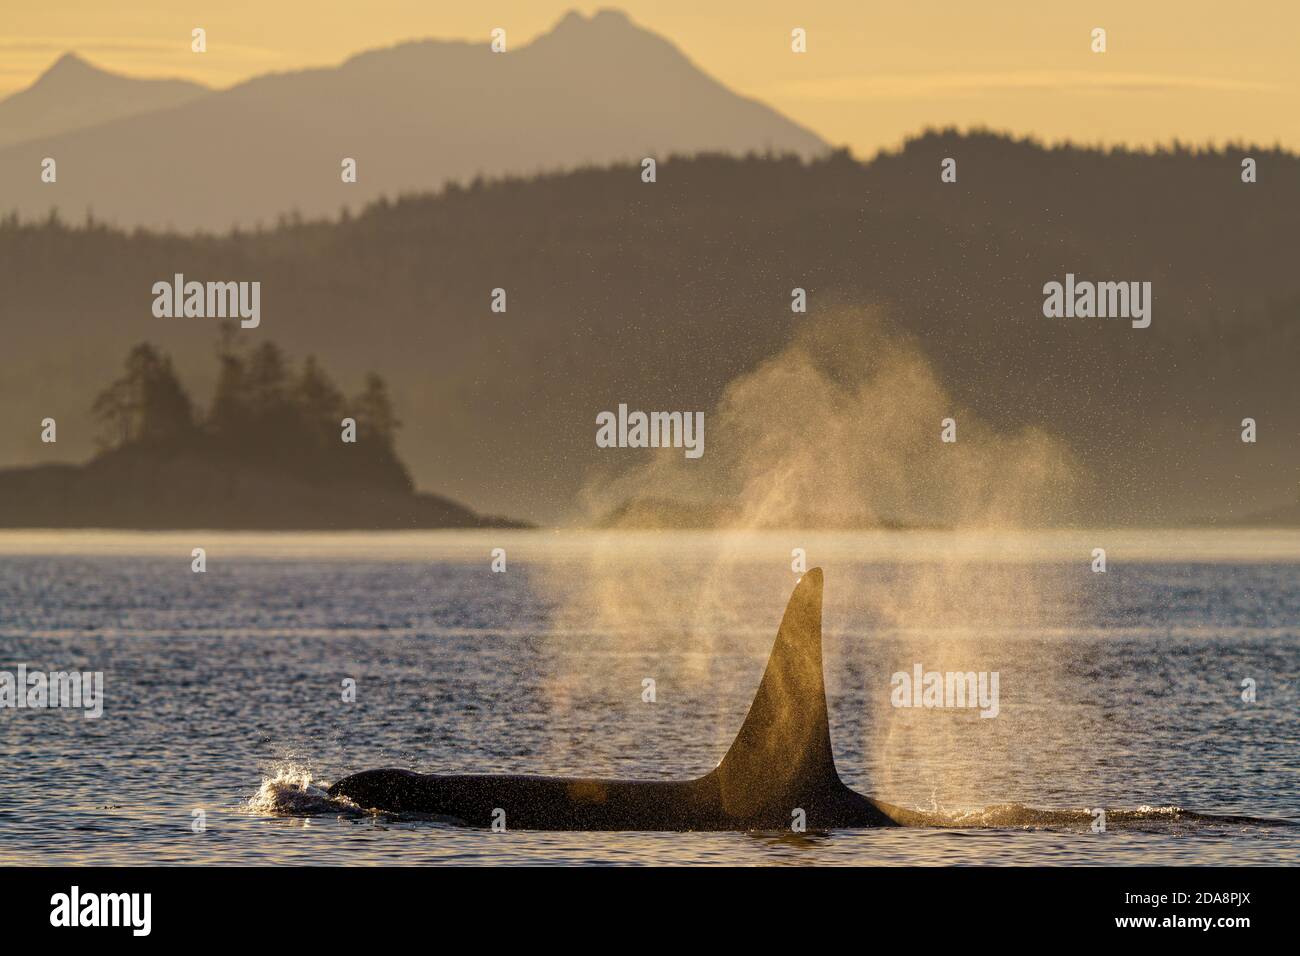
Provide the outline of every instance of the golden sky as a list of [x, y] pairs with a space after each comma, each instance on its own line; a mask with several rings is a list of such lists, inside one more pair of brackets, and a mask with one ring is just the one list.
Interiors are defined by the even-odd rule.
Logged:
[[[547, 30], [570, 8], [586, 13], [616, 5], [640, 25], [669, 37], [699, 66], [739, 93], [762, 99], [836, 144], [847, 144], [864, 157], [928, 126], [989, 127], [1056, 141], [1123, 143], [1254, 141], [1300, 148], [1300, 0], [1231, 4], [1206, 0], [996, 0], [990, 5], [961, 0], [808, 0], [802, 3], [767, 0], [624, 0], [619, 4], [540, 0], [59, 0], [44, 4], [7, 0], [0, 36], [0, 96], [24, 87], [62, 53], [73, 49], [103, 68], [143, 76], [179, 76], [221, 87], [264, 72], [334, 64], [356, 52], [419, 37], [460, 38], [486, 42], [492, 27], [506, 28], [512, 48]], [[190, 30], [197, 25], [208, 31], [209, 52], [190, 53]], [[790, 31], [797, 26], [808, 30], [808, 53], [790, 53]], [[1107, 29], [1108, 52], [1090, 52], [1090, 32], [1095, 26]]]

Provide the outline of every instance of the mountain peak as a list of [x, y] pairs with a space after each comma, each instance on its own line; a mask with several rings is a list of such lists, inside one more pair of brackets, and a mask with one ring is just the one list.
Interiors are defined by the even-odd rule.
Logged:
[[[352, 208], [385, 196], [440, 189], [448, 183], [636, 160], [655, 155], [767, 151], [819, 155], [827, 144], [771, 108], [732, 92], [691, 62], [670, 40], [612, 9], [566, 15], [551, 31], [511, 48], [507, 57], [488, 56], [485, 40], [419, 40], [358, 54], [340, 65], [264, 75], [225, 90], [209, 91], [194, 84], [118, 76], [68, 57], [39, 85], [0, 103], [0, 212], [28, 213], [30, 203], [47, 215], [53, 193], [30, 172], [30, 154], [8, 146], [77, 132], [75, 140], [61, 140], [60, 154], [76, 148], [84, 174], [59, 184], [58, 203], [72, 217], [93, 206], [97, 217], [128, 225], [221, 230], [296, 208], [305, 216], [335, 213], [339, 194], [328, 182], [297, 174], [349, 142], [365, 142], [375, 172], [348, 192]], [[255, 143], [277, 172], [229, 187], [228, 170], [236, 143]], [[222, 149], [194, 149], [194, 141], [215, 124], [222, 129]]]
[[72, 75], [79, 74], [83, 75], [103, 72], [94, 66], [74, 51], [70, 51], [63, 54], [43, 73], [41, 78], [56, 76]]
[[584, 16], [579, 10], [569, 10], [557, 23], [551, 32], [556, 33], [578, 29], [595, 27], [602, 28], [636, 28], [626, 13], [615, 8], [602, 8], [589, 17]]
[[136, 79], [102, 69], [75, 52], [70, 51], [61, 55], [28, 87], [0, 100], [0, 151], [17, 142], [53, 135], [84, 126], [107, 122], [150, 111], [178, 105], [207, 92], [200, 84], [179, 80]]
[[75, 52], [70, 51], [63, 54], [35, 80], [30, 89], [61, 90], [79, 90], [84, 87], [104, 80], [114, 78], [114, 75], [94, 65]]
[[625, 12], [616, 8], [601, 8], [591, 17], [591, 22], [613, 25], [632, 25], [632, 21]]

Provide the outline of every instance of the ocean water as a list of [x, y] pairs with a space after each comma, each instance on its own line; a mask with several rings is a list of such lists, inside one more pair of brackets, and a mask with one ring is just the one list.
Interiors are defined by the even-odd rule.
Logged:
[[[0, 532], [0, 669], [103, 671], [104, 716], [88, 720], [77, 710], [0, 710], [0, 864], [426, 864], [430, 863], [885, 864], [1295, 864], [1300, 862], [1300, 533], [1160, 533], [733, 535], [494, 532], [328, 535]], [[512, 772], [671, 779], [704, 774], [721, 758], [748, 709], [794, 580], [792, 548], [825, 570], [825, 670], [836, 762], [845, 781], [863, 792], [926, 812], [933, 827], [813, 833], [493, 833], [353, 809], [326, 799], [323, 787], [352, 771], [388, 765], [433, 772]], [[927, 670], [998, 673], [998, 712], [894, 706], [892, 676]], [[207, 572], [191, 572], [191, 548], [207, 548]], [[1107, 549], [1106, 573], [1091, 570], [1093, 547]], [[505, 548], [506, 572], [490, 570], [492, 548]], [[344, 681], [355, 681], [356, 701], [344, 701]]]

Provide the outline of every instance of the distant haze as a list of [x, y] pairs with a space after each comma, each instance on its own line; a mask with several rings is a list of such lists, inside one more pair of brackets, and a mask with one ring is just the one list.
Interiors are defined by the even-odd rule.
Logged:
[[[663, 163], [657, 184], [643, 184], [634, 163], [460, 190], [376, 206], [345, 223], [307, 224], [214, 240], [51, 226], [0, 226], [0, 315], [7, 356], [0, 384], [0, 465], [82, 459], [94, 450], [90, 406], [135, 342], [149, 341], [169, 355], [201, 404], [210, 401], [217, 320], [153, 317], [151, 284], [178, 271], [199, 279], [259, 278], [263, 285], [261, 326], [234, 334], [245, 348], [273, 339], [297, 356], [315, 354], [351, 394], [371, 368], [390, 381], [401, 427], [396, 447], [419, 486], [482, 512], [541, 522], [599, 517], [624, 495], [721, 498], [761, 526], [807, 513], [842, 520], [861, 516], [906, 524], [1045, 516], [1091, 523], [1237, 521], [1294, 503], [1300, 467], [1294, 363], [1300, 351], [1300, 278], [1294, 212], [1300, 205], [1300, 158], [1257, 149], [1262, 181], [1243, 185], [1235, 153], [1141, 154], [1049, 149], [990, 135], [934, 134], [865, 165], [838, 154], [819, 161], [701, 157]], [[689, 463], [679, 449], [597, 449], [596, 414], [624, 402], [633, 408], [706, 412], [707, 452]], [[1043, 317], [1043, 284], [1066, 276], [1153, 282], [1152, 325], [1135, 330], [1127, 320]], [[619, 482], [618, 474], [666, 455], [692, 481]], [[38, 425], [47, 414], [59, 420], [58, 445], [41, 444]], [[961, 156], [959, 182], [938, 182], [943, 156]], [[939, 446], [940, 419], [958, 420], [958, 445]], [[808, 290], [808, 314], [791, 313], [791, 288]], [[508, 312], [491, 312], [491, 289], [508, 290]], [[1244, 417], [1259, 423], [1258, 444], [1240, 441]], [[767, 508], [762, 498], [786, 487], [798, 494]], [[595, 491], [594, 513], [582, 513], [583, 493]]]
[[[498, 55], [485, 43], [419, 41], [357, 55], [339, 67], [265, 76], [197, 99], [174, 95], [172, 105], [89, 127], [29, 139], [0, 151], [0, 182], [5, 182], [4, 207], [34, 217], [56, 206], [70, 219], [92, 214], [118, 226], [217, 230], [274, 222], [279, 214], [330, 215], [384, 195], [431, 190], [450, 180], [544, 171], [678, 153], [772, 151], [812, 156], [828, 148], [817, 136], [762, 104], [736, 95], [702, 72], [665, 39], [635, 26], [624, 15], [607, 10], [589, 19], [572, 13], [534, 42]], [[65, 101], [93, 100], [118, 78], [61, 63], [56, 69], [75, 74], [56, 91]], [[38, 173], [44, 156], [58, 161], [58, 183], [42, 183]], [[341, 182], [341, 160], [357, 160], [357, 183]], [[41, 114], [73, 108], [47, 103]]]
[[[0, 38], [0, 96], [28, 85], [61, 54], [74, 49], [98, 65], [133, 76], [186, 77], [220, 90], [264, 74], [335, 65], [358, 52], [426, 36], [485, 43], [492, 28], [504, 27], [515, 50], [548, 31], [573, 7], [588, 16], [606, 4], [617, 6], [638, 24], [665, 36], [730, 89], [768, 104], [865, 158], [926, 126], [985, 126], [1055, 142], [1126, 144], [1253, 141], [1300, 149], [1300, 5], [1291, 0], [1260, 0], [1239, 13], [1213, 0], [1095, 0], [1085, 5], [1027, 0], [1000, 0], [995, 6], [961, 0], [897, 3], [827, 0], [801, 4], [722, 0], [495, 0], [489, 4], [387, 0], [322, 5], [318, 0], [234, 0], [196, 5], [167, 0], [63, 0], [57, 3], [6, 3]], [[190, 53], [190, 29], [206, 27], [210, 41], [207, 54]], [[1093, 27], [1107, 28], [1109, 44], [1104, 56], [1090, 52]], [[795, 56], [789, 46], [794, 27], [807, 29], [808, 53]]]
[[30, 87], [0, 102], [0, 147], [26, 140], [36, 139], [189, 102], [209, 92], [204, 86], [184, 80], [138, 79], [118, 75], [96, 68], [74, 53], [63, 56]]
[[[121, 78], [65, 56], [32, 88], [0, 104], [0, 129], [18, 141], [0, 149], [0, 212], [18, 208], [0, 227], [0, 321], [6, 354], [0, 385], [0, 467], [86, 459], [96, 448], [90, 406], [133, 345], [146, 340], [172, 358], [200, 405], [210, 401], [216, 319], [154, 317], [151, 287], [179, 272], [199, 281], [259, 281], [265, 291], [259, 328], [235, 333], [242, 348], [270, 341], [325, 363], [351, 393], [370, 369], [389, 380], [401, 427], [395, 448], [418, 486], [481, 512], [540, 522], [735, 513], [760, 528], [812, 518], [834, 525], [1061, 521], [1159, 523], [1300, 521], [1294, 356], [1299, 354], [1300, 157], [1271, 145], [1297, 116], [1275, 108], [1278, 135], [1231, 147], [1142, 151], [1060, 148], [976, 130], [932, 132], [861, 163], [782, 114], [715, 81], [672, 43], [616, 12], [567, 15], [536, 39], [512, 26], [509, 53], [490, 53], [487, 24], [475, 42], [420, 40], [356, 55], [340, 66], [278, 72], [222, 89]], [[1049, 70], [1028, 82], [971, 26], [971, 53], [944, 76], [911, 75], [911, 89], [1013, 102], [1050, 93], [1082, 136], [1097, 115], [1126, 130], [1157, 88], [1172, 110], [1193, 87], [1210, 114], [1230, 98], [1275, 105], [1271, 58], [1256, 73], [1123, 74], [1086, 56], [1093, 111], [1069, 115], [1070, 86]], [[663, 470], [651, 449], [597, 449], [595, 414], [619, 406], [706, 414], [709, 452]], [[1042, 289], [1063, 277], [1151, 284], [1155, 318], [1141, 331], [1124, 320], [1045, 318]], [[850, 35], [812, 25], [806, 60], [789, 52], [787, 27], [771, 21], [755, 62], [798, 62], [807, 88], [838, 96], [826, 63], [845, 56]], [[1087, 28], [1029, 15], [1000, 25], [1017, 43], [1064, 43], [1062, 32]], [[1111, 24], [1116, 63], [1155, 41], [1130, 19]], [[223, 232], [232, 224], [269, 226], [219, 237], [131, 232], [134, 225]], [[965, 15], [951, 10], [942, 27], [897, 36], [941, 46]], [[838, 111], [868, 126], [887, 113], [844, 97]], [[960, 451], [936, 446], [940, 419], [959, 421]], [[217, 29], [209, 62], [229, 62], [232, 42]], [[659, 159], [657, 183], [641, 182], [641, 157]], [[42, 443], [37, 425], [58, 418], [58, 444]], [[58, 183], [39, 181], [44, 156], [58, 159]], [[340, 182], [342, 158], [357, 159], [359, 183]], [[1255, 35], [1232, 39], [1233, 51], [1268, 49]], [[808, 314], [791, 313], [792, 288], [807, 291]], [[1258, 182], [1241, 181], [1243, 155], [1258, 162]], [[508, 290], [508, 313], [490, 311], [494, 288]], [[944, 159], [959, 161], [957, 181], [939, 182]], [[1258, 444], [1240, 440], [1245, 418], [1258, 422]], [[748, 49], [751, 23], [728, 42]], [[410, 31], [438, 30], [412, 14]], [[913, 129], [930, 113], [915, 103]], [[1085, 69], [1072, 52], [1061, 69]]]

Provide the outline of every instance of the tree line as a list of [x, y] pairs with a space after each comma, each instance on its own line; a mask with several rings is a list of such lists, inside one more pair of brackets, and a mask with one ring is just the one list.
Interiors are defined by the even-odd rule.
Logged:
[[[313, 357], [308, 355], [297, 369], [280, 346], [270, 341], [242, 349], [232, 326], [225, 325], [217, 351], [218, 377], [211, 404], [205, 409], [197, 405], [179, 379], [170, 357], [146, 341], [133, 347], [126, 357], [123, 374], [106, 386], [93, 401], [92, 413], [98, 424], [101, 455], [143, 449], [174, 452], [207, 449], [227, 459], [272, 463], [279, 469], [313, 474], [326, 465], [332, 478], [353, 470], [353, 477], [380, 469], [409, 481], [395, 455], [395, 435], [400, 426], [385, 379], [371, 371], [357, 394], [348, 398]], [[355, 421], [355, 442], [345, 442], [345, 418]], [[338, 450], [355, 444], [358, 454], [342, 457]]]

